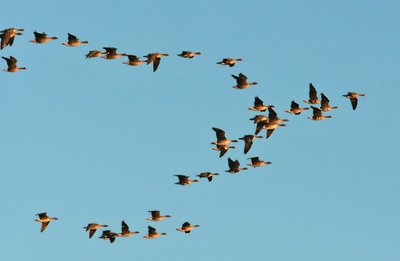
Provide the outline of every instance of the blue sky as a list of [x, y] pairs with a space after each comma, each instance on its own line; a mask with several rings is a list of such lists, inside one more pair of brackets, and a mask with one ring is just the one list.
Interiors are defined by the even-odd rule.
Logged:
[[[85, 1], [11, 1], [5, 7], [11, 11], [2, 13], [2, 29], [13, 27], [25, 28], [24, 34], [16, 38], [13, 46], [0, 51], [2, 56], [16, 56], [19, 66], [27, 66], [28, 70], [15, 73], [1, 72], [0, 101], [0, 171], [2, 214], [1, 260], [107, 260], [111, 259], [190, 260], [394, 260], [399, 259], [398, 242], [400, 212], [398, 207], [400, 178], [398, 172], [399, 123], [395, 105], [400, 95], [398, 74], [400, 57], [398, 29], [400, 4], [395, 1], [208, 1]], [[279, 116], [290, 120], [286, 127], [278, 128], [269, 139], [256, 140], [248, 155], [243, 155], [243, 142], [220, 159], [210, 144], [215, 138], [212, 126], [224, 129], [228, 138], [237, 138], [254, 132], [255, 126], [248, 119], [257, 114], [246, 109], [252, 106], [255, 96], [276, 107]], [[334, 117], [320, 122], [308, 121], [309, 111], [295, 117], [284, 112], [294, 99], [304, 107], [310, 81], [340, 109], [325, 114]], [[163, 57], [157, 72], [153, 73], [151, 66], [130, 67], [121, 63], [126, 60], [83, 59], [86, 52], [106, 46], [117, 47], [118, 51], [142, 56], [152, 52], [170, 53], [170, 57]], [[112, 230], [119, 231], [122, 219], [142, 234], [116, 240], [113, 245], [98, 239], [99, 230], [91, 240], [82, 228], [91, 222], [108, 224]], [[244, 166], [253, 155], [274, 164], [232, 175], [227, 173], [227, 158], [238, 159]], [[221, 173], [210, 184], [204, 180], [186, 187], [175, 186], [175, 174], [195, 175], [205, 171]], [[231, 75], [241, 72], [259, 84], [244, 90], [231, 89], [235, 82]], [[51, 223], [44, 233], [40, 233], [40, 224], [34, 221], [36, 213], [45, 212], [61, 219]], [[60, 38], [42, 45], [29, 43], [35, 30]], [[61, 46], [68, 32], [91, 44], [72, 48]], [[145, 220], [154, 208], [173, 217], [155, 224]], [[355, 112], [343, 94], [349, 91], [364, 93]], [[149, 224], [169, 235], [155, 240], [143, 239]], [[215, 64], [224, 57], [242, 57], [244, 61], [231, 68]], [[174, 230], [186, 221], [201, 226], [188, 235]], [[183, 50], [201, 51], [202, 55], [190, 60], [175, 56]], [[3, 60], [0, 68], [7, 68]]]

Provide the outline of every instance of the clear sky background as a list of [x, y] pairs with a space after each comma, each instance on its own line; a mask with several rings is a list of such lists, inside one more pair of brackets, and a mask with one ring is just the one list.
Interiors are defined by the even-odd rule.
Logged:
[[[40, 260], [44, 261], [97, 260], [269, 260], [342, 261], [399, 260], [399, 152], [399, 117], [395, 106], [399, 98], [399, 31], [400, 3], [396, 1], [101, 1], [25, 1], [2, 3], [1, 30], [12, 27], [25, 28], [24, 35], [16, 37], [14, 45], [1, 50], [1, 56], [16, 56], [19, 66], [29, 67], [26, 71], [0, 74], [0, 136], [1, 260]], [[255, 95], [275, 106], [279, 116], [290, 120], [285, 127], [277, 129], [269, 139], [256, 140], [248, 155], [243, 155], [243, 141], [221, 159], [209, 143], [216, 139], [212, 127], [224, 129], [228, 138], [237, 138], [254, 132], [255, 127], [249, 119], [257, 113], [247, 110], [253, 103]], [[311, 111], [295, 116], [283, 112], [294, 99], [304, 107], [310, 81], [321, 92], [325, 93], [339, 109], [326, 114], [334, 118], [319, 122], [308, 121]], [[125, 57], [117, 60], [84, 59], [86, 52], [107, 46], [117, 47], [118, 51], [142, 56], [152, 52], [170, 53], [163, 58], [157, 72], [153, 73], [151, 65], [134, 67], [124, 65]], [[113, 231], [119, 231], [121, 220], [142, 233], [129, 238], [119, 238], [112, 244], [99, 239], [99, 230], [91, 240], [82, 228], [91, 222], [108, 224]], [[227, 158], [238, 159], [244, 166], [253, 155], [274, 164], [232, 175], [227, 173]], [[174, 184], [177, 180], [175, 174], [195, 175], [205, 171], [221, 173], [210, 183], [204, 181], [183, 187]], [[231, 75], [241, 72], [260, 84], [244, 90], [231, 89], [235, 82]], [[34, 221], [36, 213], [45, 212], [60, 219], [50, 223], [45, 232], [40, 234], [40, 224]], [[42, 45], [29, 43], [35, 30], [60, 38]], [[367, 97], [361, 97], [356, 111], [352, 110], [349, 100], [341, 96], [349, 91], [365, 93]], [[173, 217], [156, 224], [145, 220], [154, 208]], [[72, 48], [60, 45], [67, 40], [68, 32], [91, 44]], [[155, 240], [143, 239], [149, 224], [169, 235]], [[224, 57], [242, 57], [244, 61], [231, 68], [215, 64]], [[189, 235], [175, 231], [185, 220], [201, 226]], [[190, 60], [175, 56], [183, 50], [201, 51], [202, 55]], [[2, 59], [0, 69], [6, 69], [6, 63]]]

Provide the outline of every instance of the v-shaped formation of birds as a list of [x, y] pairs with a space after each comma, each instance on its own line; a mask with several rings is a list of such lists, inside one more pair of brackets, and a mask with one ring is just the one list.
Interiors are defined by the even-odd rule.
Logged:
[[[229, 149], [236, 149], [231, 144], [243, 139], [244, 143], [244, 154], [247, 154], [251, 148], [254, 140], [264, 138], [259, 134], [263, 129], [266, 130], [266, 136], [267, 140], [277, 128], [287, 126], [283, 123], [290, 120], [279, 118], [272, 105], [265, 105], [259, 97], [255, 97], [254, 102], [254, 106], [248, 109], [253, 111], [264, 112], [268, 111], [268, 115], [256, 115], [250, 119], [256, 126], [255, 133], [245, 135], [237, 140], [231, 140], [226, 138], [225, 131], [219, 128], [213, 127], [212, 129], [216, 135], [217, 140], [210, 143], [216, 146], [211, 149], [219, 152], [219, 157], [223, 157], [227, 153]], [[161, 57], [170, 55], [163, 53], [150, 53], [144, 56], [146, 60], [141, 60], [140, 57], [132, 54], [117, 53], [117, 48], [111, 47], [103, 47], [104, 51], [94, 50], [89, 51], [84, 57], [89, 58], [100, 57], [106, 59], [115, 59], [125, 56], [129, 59], [123, 63], [132, 66], [138, 66], [144, 63], [148, 64], [153, 63], [153, 72], [157, 71], [161, 61]], [[317, 121], [333, 117], [322, 113], [339, 108], [336, 106], [330, 106], [328, 97], [322, 93], [320, 100], [316, 89], [311, 82], [309, 88], [309, 98], [302, 101], [310, 105], [313, 112], [309, 119]], [[107, 240], [113, 243], [117, 237], [129, 237], [140, 232], [136, 231], [131, 231], [126, 222], [122, 220], [120, 233], [114, 232], [108, 229], [104, 230], [99, 238]], [[1, 44], [1, 49], [13, 45], [16, 36], [23, 34], [24, 29], [8, 28], [0, 32]], [[246, 75], [239, 73], [239, 75], [231, 75], [236, 81], [235, 89], [241, 90], [257, 84], [257, 82], [249, 82]], [[7, 63], [7, 68], [3, 70], [6, 72], [15, 72], [28, 69], [25, 67], [18, 67], [16, 58], [12, 56], [8, 57], [1, 56]], [[41, 44], [58, 39], [56, 36], [48, 37], [46, 33], [41, 33], [34, 31], [34, 39], [29, 42]], [[45, 212], [37, 214], [38, 218], [34, 221], [41, 222], [41, 227], [40, 232], [43, 232], [51, 221], [59, 219], [55, 217], [49, 217]], [[227, 173], [234, 174], [247, 169], [246, 167], [240, 167], [239, 161], [228, 158], [228, 168]], [[68, 33], [68, 41], [61, 43], [65, 46], [74, 47], [90, 43], [87, 41], [80, 41], [75, 35]], [[90, 223], [82, 228], [89, 232], [89, 239], [93, 236], [98, 229], [107, 228], [109, 225], [94, 223]], [[308, 106], [303, 108], [296, 102], [292, 100], [290, 107], [286, 112], [295, 115], [299, 115], [305, 110], [309, 110]], [[353, 110], [356, 110], [358, 103], [358, 97], [366, 95], [355, 92], [347, 92], [349, 93], [342, 95], [350, 100]], [[147, 218], [148, 221], [158, 222], [171, 217], [170, 215], [161, 215], [159, 210], [150, 210], [151, 217]], [[248, 166], [255, 167], [259, 167], [270, 164], [273, 162], [261, 160], [260, 157], [251, 157]], [[190, 177], [185, 175], [175, 175], [179, 180], [174, 184], [183, 185], [188, 185], [195, 182], [200, 182], [196, 179], [190, 179]], [[216, 64], [232, 67], [239, 61], [243, 61], [243, 58], [224, 58]], [[154, 239], [167, 233], [159, 233], [153, 226], [148, 226], [148, 233], [142, 238]], [[175, 230], [182, 232], [189, 233], [195, 228], [199, 227], [199, 225], [191, 225], [188, 221]], [[198, 55], [202, 52], [183, 51], [178, 56], [191, 59]], [[197, 175], [200, 178], [206, 178], [210, 183], [214, 176], [218, 176], [218, 173], [204, 172]], [[317, 107], [319, 103], [321, 107]]]

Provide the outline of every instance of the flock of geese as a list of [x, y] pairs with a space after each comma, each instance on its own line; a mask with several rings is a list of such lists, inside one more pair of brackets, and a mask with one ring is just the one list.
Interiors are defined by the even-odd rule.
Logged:
[[[210, 143], [215, 146], [211, 149], [219, 152], [219, 158], [223, 157], [230, 149], [235, 149], [235, 146], [231, 146], [231, 143], [237, 143], [241, 139], [244, 143], [243, 153], [247, 154], [250, 150], [255, 140], [263, 138], [259, 133], [263, 130], [267, 131], [265, 137], [268, 139], [277, 128], [287, 126], [283, 123], [290, 120], [279, 118], [275, 110], [273, 105], [266, 105], [259, 97], [255, 97], [253, 107], [248, 108], [248, 110], [259, 112], [266, 112], [268, 109], [268, 115], [259, 114], [250, 119], [256, 126], [254, 134], [247, 134], [237, 140], [227, 138], [224, 130], [214, 127], [211, 129], [215, 132], [216, 140]], [[88, 60], [90, 58], [101, 57], [105, 59], [115, 59], [125, 56], [129, 59], [123, 63], [132, 66], [138, 66], [144, 64], [153, 64], [153, 72], [157, 71], [162, 57], [170, 56], [169, 54], [161, 53], [150, 53], [144, 56], [146, 60], [141, 60], [140, 57], [132, 54], [117, 53], [117, 48], [111, 47], [103, 47], [104, 51], [94, 50], [89, 51], [85, 56]], [[316, 89], [311, 82], [309, 88], [309, 98], [302, 101], [309, 104], [312, 110], [312, 116], [307, 117], [312, 120], [318, 121], [333, 117], [322, 114], [338, 108], [337, 106], [331, 106], [328, 97], [322, 93], [320, 100]], [[128, 237], [140, 233], [137, 231], [131, 231], [126, 222], [122, 220], [120, 233], [114, 232], [110, 230], [103, 230], [99, 238], [107, 240], [113, 243], [117, 237]], [[13, 45], [16, 36], [23, 34], [24, 29], [8, 28], [0, 32], [1, 44], [1, 49]], [[258, 83], [256, 82], [249, 82], [246, 75], [239, 73], [239, 75], [231, 75], [236, 81], [235, 89], [245, 89]], [[12, 56], [8, 57], [1, 56], [7, 63], [7, 68], [3, 70], [9, 72], [15, 72], [28, 69], [25, 67], [18, 67], [16, 58]], [[51, 221], [58, 220], [56, 217], [50, 217], [45, 213], [38, 213], [36, 221], [41, 223], [41, 227], [40, 232], [43, 232]], [[34, 31], [34, 39], [29, 41], [38, 44], [42, 44], [58, 38], [54, 36], [50, 37], [45, 33], [39, 33]], [[246, 167], [240, 167], [239, 161], [228, 158], [228, 168], [227, 173], [234, 174], [247, 169]], [[65, 46], [74, 47], [90, 43], [87, 41], [80, 41], [75, 35], [68, 33], [68, 41], [61, 43]], [[94, 223], [90, 223], [82, 228], [89, 232], [89, 239], [93, 236], [98, 229], [107, 228], [109, 225]], [[286, 112], [295, 115], [300, 115], [303, 111], [311, 109], [308, 107], [301, 107], [297, 102], [292, 101], [290, 107]], [[150, 210], [151, 217], [147, 218], [148, 221], [158, 222], [171, 217], [170, 215], [161, 215], [159, 210]], [[366, 95], [354, 92], [348, 92], [344, 97], [350, 99], [353, 110], [357, 109], [358, 97]], [[256, 167], [260, 167], [273, 163], [269, 161], [263, 161], [257, 156], [247, 159], [251, 161], [247, 166]], [[174, 184], [181, 185], [188, 185], [195, 182], [200, 182], [196, 179], [192, 179], [188, 176], [184, 175], [175, 175], [179, 180]], [[243, 60], [242, 58], [225, 58], [216, 63], [218, 64], [233, 67], [236, 63]], [[191, 225], [188, 221], [175, 230], [189, 234], [194, 228], [198, 228], [200, 225]], [[154, 239], [167, 233], [158, 233], [154, 227], [148, 225], [148, 233], [143, 238]], [[220, 174], [209, 172], [204, 172], [197, 175], [200, 178], [205, 178], [210, 182]], [[178, 56], [191, 59], [198, 55], [202, 52], [182, 51]]]

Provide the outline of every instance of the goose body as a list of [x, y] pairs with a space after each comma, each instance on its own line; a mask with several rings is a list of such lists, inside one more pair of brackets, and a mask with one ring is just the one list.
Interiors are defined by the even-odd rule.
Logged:
[[319, 104], [320, 102], [319, 98], [318, 100], [317, 92], [315, 88], [311, 82], [309, 85], [309, 99], [307, 100], [302, 100], [305, 102], [309, 104]]
[[211, 182], [214, 176], [218, 176], [219, 175], [218, 173], [204, 172], [202, 173], [201, 173], [198, 175], [196, 175], [200, 178], [207, 178], [209, 182]]
[[328, 98], [322, 93], [321, 94], [321, 105], [320, 109], [323, 111], [330, 111], [334, 109], [336, 109], [339, 107], [335, 106], [330, 106], [329, 103], [330, 102]]
[[89, 238], [91, 238], [93, 236], [97, 229], [103, 228], [104, 227], [108, 227], [108, 225], [103, 225], [95, 223], [90, 223], [85, 227], [82, 228], [86, 230], [87, 231], [89, 231]]
[[116, 234], [117, 237], [129, 237], [135, 234], [137, 234], [140, 232], [136, 231], [131, 231], [129, 230], [129, 226], [124, 222], [126, 221], [122, 221], [121, 224], [121, 233]]
[[312, 106], [311, 107], [313, 110], [313, 115], [312, 117], [308, 117], [309, 119], [317, 121], [326, 119], [328, 118], [332, 118], [332, 116], [326, 116], [322, 114], [322, 110], [319, 108]]
[[350, 99], [353, 110], [355, 110], [357, 108], [358, 102], [358, 97], [363, 96], [365, 96], [365, 94], [358, 93], [354, 92], [348, 92], [347, 94], [343, 95], [345, 97], [349, 99]]
[[302, 108], [300, 108], [299, 104], [294, 101], [292, 101], [291, 104], [291, 109], [289, 110], [285, 110], [285, 112], [286, 112], [297, 115], [301, 114], [301, 112], [305, 110], [309, 110], [309, 108], [308, 107]]
[[236, 85], [231, 88], [240, 89], [245, 89], [253, 85], [259, 84], [256, 82], [250, 82], [252, 83], [247, 82], [247, 76], [241, 73], [240, 72], [238, 76], [234, 75], [230, 75], [236, 80], [237, 85]]
[[210, 144], [218, 145], [222, 145], [222, 146], [230, 144], [232, 142], [239, 142], [236, 140], [231, 140], [227, 139], [225, 135], [225, 131], [224, 131], [221, 129], [215, 127], [211, 128], [215, 131], [216, 135], [217, 141], [214, 141]]
[[178, 177], [179, 181], [174, 184], [183, 185], [188, 185], [195, 182], [199, 182], [199, 181], [195, 179], [196, 180], [192, 180], [188, 177], [190, 176], [180, 175], [176, 175], [174, 176]]
[[254, 135], [249, 134], [251, 135], [246, 135], [240, 138], [239, 139], [244, 141], [245, 145], [244, 146], [244, 154], [248, 154], [247, 153], [250, 149], [252, 147], [253, 141], [254, 140], [257, 138], [263, 138], [262, 136]]
[[69, 33], [68, 34], [68, 41], [63, 43], [62, 44], [62, 45], [71, 47], [75, 47], [83, 44], [87, 44], [90, 42], [86, 41], [80, 41], [76, 36]]
[[38, 218], [34, 220], [41, 223], [41, 228], [40, 232], [43, 232], [46, 228], [50, 222], [50, 221], [57, 220], [59, 219], [56, 217], [49, 217], [46, 212], [42, 213], [37, 214]]
[[275, 106], [271, 105], [264, 105], [262, 100], [257, 96], [254, 101], [254, 106], [250, 108], [247, 109], [250, 110], [255, 111], [259, 111], [263, 112], [267, 110], [268, 108], [272, 108]]
[[217, 64], [226, 65], [230, 67], [232, 67], [237, 63], [235, 62], [242, 61], [244, 60], [242, 58], [223, 58], [221, 61], [217, 62]]
[[162, 56], [169, 56], [169, 54], [159, 53], [151, 53], [149, 54], [145, 56], [143, 56], [147, 58], [147, 60], [145, 62], [148, 64], [153, 63], [153, 72], [154, 72], [158, 69], [161, 59]]
[[161, 221], [167, 218], [169, 218], [172, 216], [168, 215], [160, 215], [160, 211], [158, 210], [152, 210], [148, 212], [151, 213], [151, 217], [146, 219], [147, 220], [156, 222], [157, 221]]
[[252, 157], [248, 159], [250, 159], [251, 160], [251, 164], [246, 164], [249, 166], [256, 167], [260, 167], [268, 164], [272, 164], [273, 163], [269, 161], [267, 162], [259, 159], [259, 157]]
[[35, 39], [34, 39], [29, 42], [37, 43], [39, 44], [49, 42], [47, 41], [58, 39], [58, 38], [54, 36], [52, 37], [48, 37], [46, 33], [42, 32], [44, 33], [39, 33], [35, 31], [34, 32]]
[[193, 230], [195, 228], [201, 227], [198, 225], [192, 225], [188, 222], [186, 222], [184, 223], [183, 224], [181, 228], [176, 228], [176, 230], [182, 232], [186, 233], [190, 233], [192, 229]]
[[188, 58], [191, 59], [195, 57], [197, 55], [201, 55], [201, 52], [184, 51], [183, 51], [181, 52], [183, 53], [177, 55], [184, 58]]
[[160, 237], [162, 235], [168, 235], [165, 233], [157, 233], [156, 229], [150, 226], [148, 226], [148, 234], [143, 237], [143, 238], [150, 239], [154, 239]]
[[238, 160], [233, 161], [231, 158], [228, 158], [228, 162], [229, 170], [226, 170], [226, 172], [233, 174], [237, 173], [243, 170], [247, 170], [247, 168], [246, 167], [242, 168], [241, 169], [240, 164]]
[[16, 72], [20, 70], [25, 70], [28, 68], [24, 67], [17, 67], [17, 59], [15, 57], [11, 56], [9, 58], [5, 57], [1, 57], [7, 62], [8, 68], [3, 70], [3, 71], [8, 72]]
[[7, 45], [12, 46], [16, 35], [22, 35], [22, 31], [24, 31], [24, 29], [13, 28], [10, 28], [0, 31], [0, 35], [1, 41], [0, 49], [2, 49], [6, 47]]

